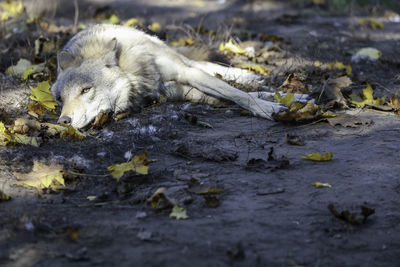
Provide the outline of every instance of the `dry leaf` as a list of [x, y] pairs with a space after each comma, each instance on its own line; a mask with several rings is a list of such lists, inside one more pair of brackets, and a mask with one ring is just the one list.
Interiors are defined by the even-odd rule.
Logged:
[[370, 18], [363, 18], [358, 20], [358, 24], [362, 26], [366, 26], [374, 30], [378, 29], [382, 29], [384, 28], [384, 24], [376, 19]]
[[306, 159], [314, 161], [330, 161], [333, 157], [333, 153], [326, 152], [324, 155], [322, 155], [318, 152], [303, 156], [301, 157], [304, 159]]
[[152, 207], [152, 208], [159, 209], [164, 209], [171, 208], [173, 205], [172, 201], [166, 196], [165, 191], [166, 193], [166, 188], [162, 187], [160, 189], [159, 187], [156, 191], [147, 201]]
[[11, 199], [11, 196], [7, 194], [6, 194], [2, 191], [0, 189], [0, 202], [3, 201], [7, 201]]
[[292, 135], [286, 134], [286, 139], [287, 143], [291, 144], [292, 145], [303, 146], [305, 145], [304, 141], [301, 137]]
[[328, 69], [335, 70], [335, 69], [340, 70], [345, 70], [347, 75], [351, 75], [352, 71], [352, 68], [350, 64], [349, 65], [345, 65], [341, 62], [340, 61], [336, 61], [336, 62], [327, 63], [327, 65]]
[[286, 107], [290, 107], [291, 105], [294, 101], [295, 100], [294, 93], [287, 93], [283, 98], [278, 91], [274, 95], [274, 99], [276, 102], [284, 104]]
[[328, 79], [324, 85], [323, 89], [323, 93], [325, 97], [326, 97], [328, 101], [333, 101], [337, 103], [340, 103], [343, 107], [347, 107], [345, 98], [344, 97], [341, 91], [344, 88], [346, 88], [352, 84], [352, 82], [350, 78], [346, 76], [341, 76], [343, 77], [336, 78], [332, 78]]
[[56, 108], [57, 104], [54, 100], [54, 99], [50, 91], [50, 86], [51, 88], [49, 81], [38, 82], [36, 89], [35, 87], [30, 86], [31, 91], [31, 95], [30, 98], [35, 101], [39, 103], [45, 107], [50, 110], [54, 110]]
[[331, 185], [329, 183], [313, 182], [312, 185], [318, 188], [331, 188]]
[[170, 218], [173, 218], [178, 220], [182, 219], [186, 219], [189, 218], [185, 209], [180, 207], [176, 205], [175, 205], [172, 210], [172, 211], [169, 215]]
[[318, 119], [319, 118], [324, 115], [320, 112], [319, 111], [319, 107], [311, 102], [307, 102], [305, 105], [305, 103], [295, 102], [290, 105], [289, 110], [274, 115], [274, 119], [278, 121], [294, 122], [298, 122]]
[[292, 93], [296, 93], [307, 94], [308, 92], [304, 85], [299, 79], [299, 77], [295, 74], [289, 74], [285, 81], [282, 84], [278, 89], [278, 90], [282, 90], [283, 92]]
[[108, 167], [107, 170], [110, 171], [112, 176], [118, 180], [122, 177], [125, 172], [130, 171], [135, 171], [135, 172], [140, 174], [147, 175], [149, 167], [147, 165], [153, 162], [154, 161], [148, 161], [147, 158], [147, 153], [145, 152], [143, 153], [135, 156], [128, 162], [120, 164], [115, 164]]
[[246, 51], [243, 49], [238, 45], [232, 43], [232, 39], [230, 39], [229, 42], [225, 43], [221, 43], [219, 49], [221, 51], [226, 51], [239, 55], [245, 54]]
[[20, 14], [24, 11], [24, 8], [21, 0], [17, 1], [9, 0], [0, 3], [0, 21], [4, 21], [9, 19], [10, 18], [15, 17]]
[[148, 26], [148, 29], [153, 32], [160, 32], [162, 28], [161, 24], [157, 22], [156, 22], [152, 23], [152, 24]]
[[194, 40], [191, 38], [181, 38], [176, 41], [171, 42], [170, 45], [175, 47], [178, 46], [190, 46], [194, 44]]
[[248, 70], [249, 71], [258, 74], [265, 75], [269, 74], [272, 70], [266, 66], [259, 64], [251, 64], [246, 63], [238, 65], [236, 67]]
[[363, 125], [368, 125], [372, 123], [372, 120], [368, 118], [363, 118], [348, 114], [341, 114], [336, 117], [327, 119], [328, 123], [333, 126], [340, 125], [344, 127], [357, 127]]
[[14, 184], [26, 186], [34, 187], [40, 190], [57, 186], [61, 186], [59, 185], [65, 186], [63, 175], [63, 166], [58, 164], [52, 163], [48, 166], [38, 161], [34, 160], [33, 164], [34, 163], [32, 171], [28, 173], [13, 173], [20, 181], [19, 181]]
[[92, 127], [95, 128], [100, 128], [108, 121], [109, 117], [108, 113], [107, 113], [102, 110], [101, 110], [97, 116], [96, 115], [95, 120], [92, 124]]
[[382, 53], [381, 51], [375, 48], [369, 47], [365, 48], [363, 48], [357, 51], [355, 55], [355, 56], [366, 57], [372, 60], [377, 60], [381, 57]]
[[138, 26], [136, 25], [140, 24], [139, 19], [135, 18], [132, 18], [128, 20], [123, 24], [124, 26], [133, 27]]
[[350, 102], [354, 105], [358, 107], [363, 107], [367, 104], [372, 104], [381, 105], [385, 104], [386, 100], [384, 95], [383, 97], [376, 99], [374, 99], [373, 94], [373, 90], [370, 84], [367, 83], [367, 87], [362, 91], [362, 96], [360, 96], [353, 94], [350, 95]]

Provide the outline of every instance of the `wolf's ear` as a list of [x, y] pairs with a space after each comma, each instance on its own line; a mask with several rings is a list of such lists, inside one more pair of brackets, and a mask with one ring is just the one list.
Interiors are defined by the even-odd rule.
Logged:
[[116, 38], [114, 38], [106, 44], [106, 48], [108, 52], [105, 54], [104, 59], [106, 66], [113, 66], [118, 65], [118, 43]]
[[58, 68], [59, 72], [60, 70], [64, 70], [69, 67], [73, 65], [74, 61], [74, 57], [67, 51], [66, 50], [62, 50], [57, 53], [57, 58]]

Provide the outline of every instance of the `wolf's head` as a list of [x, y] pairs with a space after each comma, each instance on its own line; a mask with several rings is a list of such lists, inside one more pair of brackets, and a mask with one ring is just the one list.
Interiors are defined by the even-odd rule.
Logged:
[[51, 89], [53, 95], [56, 100], [62, 107], [61, 115], [58, 122], [69, 124], [77, 128], [83, 128], [93, 121], [100, 111], [117, 113], [129, 108], [129, 102], [130, 82], [127, 76], [118, 65], [118, 52], [117, 41], [114, 39], [102, 47], [96, 56], [84, 57], [85, 55], [74, 56], [67, 50], [60, 51], [57, 56], [58, 60], [58, 77]]

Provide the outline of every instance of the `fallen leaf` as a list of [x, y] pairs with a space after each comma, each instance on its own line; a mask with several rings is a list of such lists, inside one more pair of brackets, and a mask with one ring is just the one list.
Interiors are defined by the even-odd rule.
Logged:
[[371, 215], [375, 213], [375, 209], [364, 206], [361, 206], [361, 213], [362, 217], [361, 217], [357, 214], [349, 212], [351, 211], [345, 210], [338, 212], [337, 210], [333, 204], [328, 204], [328, 208], [330, 211], [334, 216], [342, 221], [355, 225], [361, 225], [361, 224], [366, 222], [367, 218]]
[[169, 215], [170, 218], [173, 218], [178, 220], [182, 219], [186, 219], [189, 218], [185, 209], [176, 205], [175, 205], [172, 210], [172, 211]]
[[381, 51], [375, 48], [369, 47], [365, 48], [363, 48], [357, 51], [355, 55], [356, 56], [367, 57], [372, 60], [377, 60], [381, 57], [382, 53]]
[[314, 120], [321, 118], [321, 117], [323, 113], [319, 112], [319, 108], [318, 105], [312, 103], [312, 102], [303, 103], [297, 102], [293, 102], [290, 106], [288, 110], [274, 115], [274, 119], [278, 121], [295, 122]]
[[307, 155], [301, 157], [304, 159], [306, 159], [314, 161], [330, 161], [333, 157], [333, 153], [326, 152], [324, 155], [322, 155], [318, 152]]
[[97, 196], [87, 196], [87, 198], [89, 201], [93, 201], [97, 199]]
[[0, 21], [4, 21], [16, 16], [20, 14], [24, 11], [24, 8], [21, 0], [17, 1], [8, 0], [0, 3]]
[[135, 172], [140, 174], [147, 175], [149, 167], [147, 165], [153, 162], [154, 161], [148, 161], [147, 158], [147, 153], [145, 152], [139, 155], [136, 155], [128, 162], [120, 164], [115, 164], [108, 167], [107, 170], [110, 171], [112, 176], [118, 180], [122, 177], [125, 172], [131, 171], [135, 171]]
[[328, 70], [329, 69], [333, 70], [336, 69], [341, 70], [345, 70], [347, 75], [351, 75], [352, 71], [352, 68], [350, 64], [346, 65], [345, 65], [341, 62], [340, 61], [336, 61], [336, 62], [327, 63]]
[[328, 123], [333, 126], [340, 125], [344, 127], [357, 127], [363, 125], [368, 125], [372, 123], [372, 120], [368, 118], [364, 118], [348, 114], [341, 114], [336, 117], [332, 118], [327, 118]]
[[11, 199], [11, 196], [7, 194], [0, 190], [0, 202], [3, 201], [7, 201]]
[[313, 4], [316, 5], [325, 5], [326, 1], [325, 3], [325, 0], [312, 0]]
[[175, 47], [178, 46], [190, 46], [194, 44], [194, 40], [191, 38], [181, 38], [176, 41], [171, 42], [170, 45]]
[[308, 91], [300, 80], [297, 74], [289, 74], [285, 81], [282, 84], [278, 89], [279, 90], [280, 90], [287, 93], [297, 93], [304, 94], [308, 93]]
[[226, 43], [221, 43], [219, 49], [221, 51], [226, 51], [239, 55], [245, 54], [243, 53], [247, 52], [238, 45], [232, 43], [232, 39], [231, 39]]
[[147, 201], [152, 207], [152, 208], [159, 209], [165, 209], [170, 208], [173, 206], [174, 206], [172, 202], [166, 195], [166, 188], [162, 187], [160, 188], [158, 188], [155, 192]]
[[109, 114], [101, 110], [97, 116], [95, 118], [94, 122], [92, 123], [92, 127], [95, 128], [100, 128], [107, 122], [109, 118]]
[[14, 134], [13, 138], [13, 142], [16, 143], [25, 145], [29, 145], [37, 147], [39, 147], [42, 142], [42, 139], [39, 137], [28, 136], [20, 134]]
[[398, 115], [400, 115], [400, 96], [398, 96], [395, 94], [393, 95], [392, 95], [388, 104], [394, 109], [395, 109], [395, 113]]
[[265, 75], [269, 74], [272, 70], [266, 66], [265, 65], [257, 64], [253, 64], [243, 63], [245, 64], [240, 64], [235, 67], [237, 67], [243, 69], [245, 69], [251, 72], [258, 74]]
[[322, 94], [323, 94], [327, 101], [333, 101], [336, 103], [338, 103], [344, 107], [347, 107], [346, 100], [342, 93], [342, 89], [349, 87], [352, 83], [351, 79], [347, 76], [341, 76], [343, 77], [335, 78], [329, 78], [325, 83], [322, 90]]
[[215, 208], [219, 206], [220, 202], [218, 198], [217, 197], [213, 195], [212, 195], [207, 194], [203, 195], [205, 202], [208, 207]]
[[196, 180], [197, 179], [192, 179], [190, 182], [189, 186], [187, 189], [188, 191], [192, 193], [205, 195], [208, 194], [219, 194], [225, 191], [223, 190], [225, 189], [218, 188], [214, 185], [207, 184], [203, 184]]
[[12, 138], [13, 139], [11, 134], [7, 129], [3, 123], [4, 122], [0, 122], [0, 145], [4, 146], [12, 142]]
[[385, 96], [382, 97], [377, 99], [374, 99], [373, 94], [373, 90], [370, 84], [367, 83], [367, 87], [363, 89], [362, 94], [361, 96], [360, 96], [353, 94], [350, 95], [350, 102], [354, 105], [358, 107], [363, 107], [367, 104], [374, 104], [381, 105], [385, 104], [386, 100]]
[[331, 188], [331, 185], [329, 183], [313, 182], [312, 185], [318, 188]]
[[140, 22], [139, 23], [139, 19], [135, 18], [132, 18], [128, 20], [123, 24], [124, 26], [133, 27], [137, 26]]
[[26, 70], [33, 67], [32, 63], [28, 60], [22, 58], [18, 60], [17, 64], [12, 66], [8, 67], [5, 73], [11, 76], [22, 77], [23, 74], [25, 70]]
[[19, 181], [14, 184], [26, 186], [34, 187], [40, 190], [48, 188], [52, 188], [54, 186], [61, 186], [59, 185], [65, 186], [63, 175], [63, 166], [55, 163], [51, 163], [50, 165], [46, 165], [38, 161], [34, 160], [34, 164], [31, 172], [27, 173], [14, 173]]
[[284, 104], [286, 107], [290, 107], [291, 105], [294, 101], [295, 97], [294, 98], [294, 93], [287, 93], [283, 98], [279, 92], [276, 92], [274, 95], [274, 99], [276, 102]]
[[286, 134], [286, 139], [287, 143], [291, 144], [292, 145], [303, 146], [305, 145], [304, 141], [301, 137], [292, 135]]
[[63, 125], [64, 128], [65, 129], [60, 132], [60, 137], [64, 138], [65, 137], [69, 137], [74, 138], [80, 140], [81, 140], [86, 137], [86, 135], [75, 128], [71, 125], [68, 125], [67, 124]]
[[162, 28], [161, 24], [157, 22], [156, 22], [152, 23], [152, 24], [148, 26], [148, 29], [153, 32], [160, 32]]
[[39, 82], [36, 87], [29, 86], [31, 90], [31, 94], [30, 98], [35, 101], [39, 103], [45, 107], [50, 110], [54, 110], [56, 108], [57, 104], [54, 99], [50, 91], [50, 86], [51, 88], [49, 81], [42, 81], [44, 82]]
[[366, 26], [374, 30], [380, 29], [384, 29], [384, 24], [378, 20], [373, 18], [363, 18], [358, 20], [358, 24], [362, 26]]

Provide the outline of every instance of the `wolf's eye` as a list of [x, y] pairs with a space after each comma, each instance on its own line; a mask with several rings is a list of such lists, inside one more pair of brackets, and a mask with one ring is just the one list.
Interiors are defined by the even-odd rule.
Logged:
[[85, 94], [85, 93], [89, 92], [92, 87], [86, 87], [82, 89], [81, 94]]

